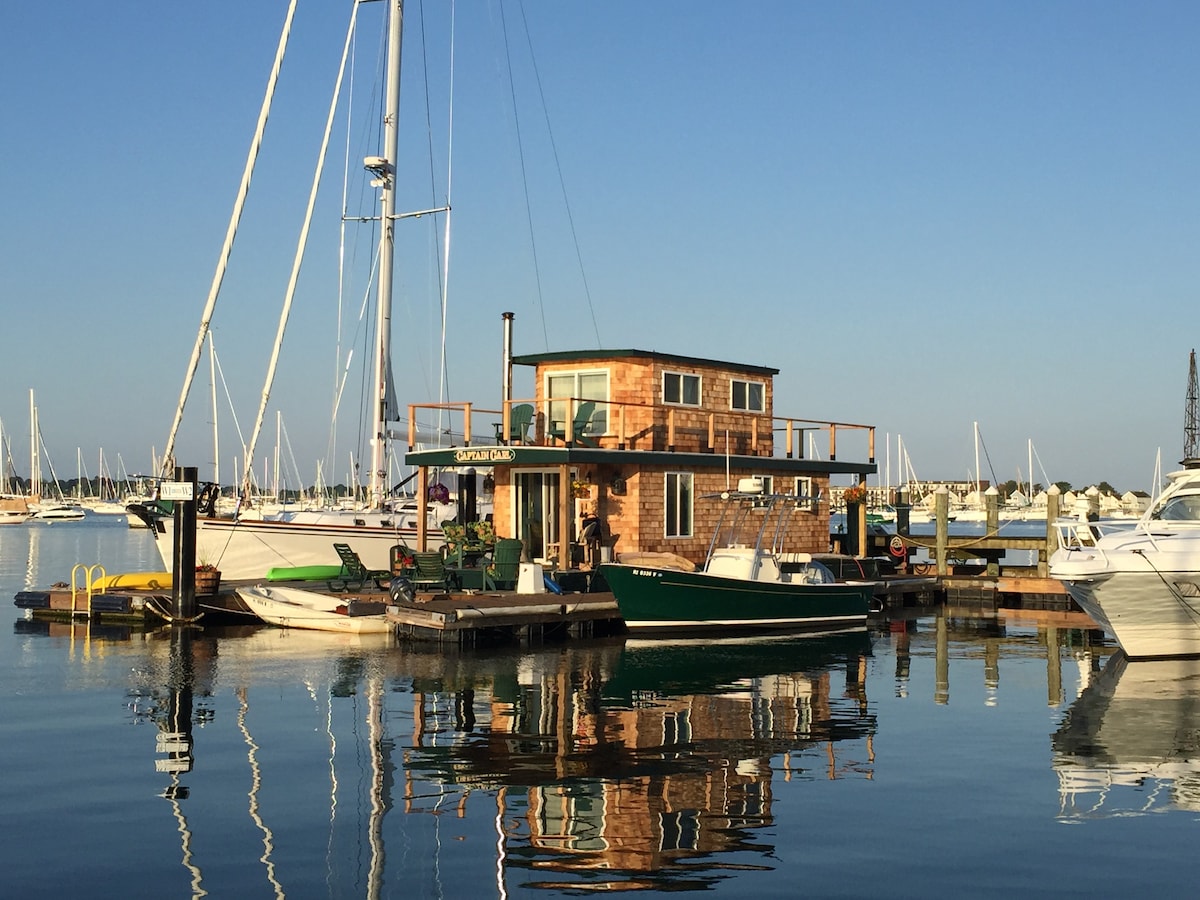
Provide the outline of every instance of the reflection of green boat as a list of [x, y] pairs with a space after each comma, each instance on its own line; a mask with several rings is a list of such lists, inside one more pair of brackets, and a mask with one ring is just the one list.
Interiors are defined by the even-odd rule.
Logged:
[[744, 483], [739, 491], [718, 495], [724, 506], [703, 570], [691, 571], [637, 563], [605, 564], [601, 569], [630, 631], [745, 630], [779, 630], [838, 627], [865, 623], [872, 596], [871, 583], [837, 583], [827, 568], [814, 562], [795, 571], [783, 571], [780, 560], [789, 517], [799, 505], [795, 496], [763, 493]]
[[627, 641], [612, 675], [604, 684], [602, 694], [605, 699], [637, 701], [651, 694], [655, 696], [723, 693], [735, 688], [749, 679], [784, 674], [812, 673], [842, 667], [856, 669], [860, 658], [870, 655], [871, 641], [864, 627], [842, 632], [720, 640], [704, 639], [682, 640]]

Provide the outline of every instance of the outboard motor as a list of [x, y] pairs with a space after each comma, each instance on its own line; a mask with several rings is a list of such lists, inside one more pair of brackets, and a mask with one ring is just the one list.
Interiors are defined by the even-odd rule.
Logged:
[[416, 592], [412, 584], [407, 578], [401, 577], [394, 577], [391, 581], [389, 592], [391, 598], [394, 604], [407, 603], [411, 603], [415, 602]]

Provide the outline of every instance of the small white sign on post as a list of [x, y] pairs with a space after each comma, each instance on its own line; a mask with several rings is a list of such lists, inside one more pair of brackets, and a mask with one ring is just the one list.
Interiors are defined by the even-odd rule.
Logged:
[[175, 482], [163, 481], [160, 486], [160, 499], [174, 501], [190, 501], [194, 499], [194, 486], [192, 482]]

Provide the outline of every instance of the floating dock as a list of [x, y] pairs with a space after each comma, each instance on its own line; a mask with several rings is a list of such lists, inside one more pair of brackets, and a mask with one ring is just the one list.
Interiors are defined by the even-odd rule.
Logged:
[[523, 642], [552, 636], [591, 637], [621, 632], [625, 628], [612, 593], [524, 594], [497, 592], [470, 594], [456, 593], [434, 595], [429, 599], [389, 606], [387, 616], [401, 637], [472, 644], [483, 638], [503, 638]]
[[[624, 628], [614, 596], [609, 592], [519, 594], [511, 592], [461, 592], [421, 594], [413, 602], [395, 604], [384, 591], [368, 590], [338, 594], [348, 600], [388, 600], [388, 617], [399, 637], [470, 645], [484, 641], [508, 640], [520, 642], [555, 636], [588, 637], [618, 633]], [[174, 600], [169, 592], [125, 590], [95, 593], [60, 583], [43, 590], [17, 592], [13, 604], [37, 617], [61, 621], [81, 618], [133, 624], [153, 624], [168, 621]], [[253, 617], [236, 596], [237, 583], [224, 583], [218, 594], [197, 597], [204, 622], [244, 621]], [[314, 587], [297, 581], [296, 586]]]
[[[613, 594], [606, 591], [589, 592], [590, 581], [578, 573], [563, 573], [564, 593], [519, 593], [507, 591], [460, 591], [418, 594], [414, 601], [397, 603], [389, 594], [374, 588], [336, 594], [348, 601], [355, 599], [387, 603], [387, 618], [400, 638], [468, 646], [484, 643], [525, 643], [542, 639], [597, 637], [624, 632], [625, 627]], [[1037, 576], [1036, 570], [992, 576], [976, 567], [952, 567], [948, 574], [916, 573], [883, 576], [874, 581], [874, 596], [883, 611], [949, 606], [975, 609], [982, 613], [998, 613], [1001, 609], [1017, 610], [1078, 611], [1058, 580]], [[62, 621], [85, 619], [150, 627], [171, 621], [173, 599], [170, 590], [135, 590], [116, 588], [94, 591], [60, 582], [47, 589], [17, 592], [13, 603], [34, 617]], [[258, 582], [223, 582], [217, 594], [197, 596], [201, 624], [245, 623], [258, 620], [239, 600], [235, 588]], [[315, 590], [313, 582], [281, 583]]]

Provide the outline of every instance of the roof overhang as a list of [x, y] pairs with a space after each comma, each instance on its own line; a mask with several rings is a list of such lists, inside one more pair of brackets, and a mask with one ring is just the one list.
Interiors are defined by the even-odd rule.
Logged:
[[654, 351], [634, 349], [600, 350], [591, 350], [557, 351], [516, 355], [511, 358], [514, 365], [535, 366], [543, 364], [565, 364], [587, 362], [610, 362], [618, 360], [639, 359], [678, 365], [693, 366], [698, 365], [729, 369], [766, 376], [779, 375], [779, 369], [772, 367], [708, 359]]
[[448, 468], [461, 467], [493, 467], [497, 465], [510, 465], [524, 467], [547, 467], [576, 464], [630, 465], [644, 467], [676, 467], [694, 469], [729, 468], [733, 470], [760, 471], [768, 467], [774, 471], [790, 471], [800, 475], [831, 475], [838, 474], [869, 475], [878, 473], [878, 464], [870, 463], [746, 455], [660, 451], [607, 449], [579, 447], [501, 446], [480, 446], [414, 450], [405, 454], [404, 463], [411, 466]]

